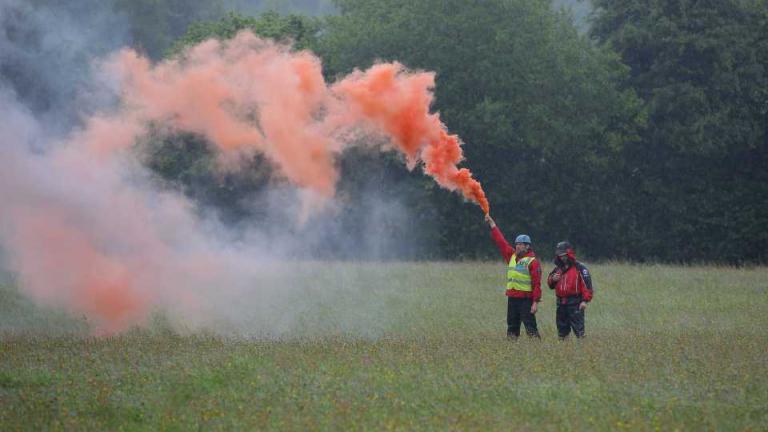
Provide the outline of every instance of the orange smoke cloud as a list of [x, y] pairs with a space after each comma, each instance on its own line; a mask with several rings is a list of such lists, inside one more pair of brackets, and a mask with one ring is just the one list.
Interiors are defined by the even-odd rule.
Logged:
[[109, 67], [123, 76], [122, 96], [127, 108], [121, 117], [129, 113], [139, 121], [161, 122], [177, 129], [199, 133], [206, 136], [221, 154], [224, 164], [242, 154], [262, 153], [267, 156], [290, 182], [300, 187], [310, 189], [326, 197], [332, 196], [338, 176], [334, 164], [334, 153], [339, 151], [339, 146], [325, 131], [317, 116], [327, 96], [319, 59], [307, 52], [293, 53], [287, 47], [257, 38], [251, 32], [242, 32], [229, 42], [210, 40], [191, 48], [182, 58], [166, 61], [154, 66], [131, 50], [124, 50]]
[[115, 130], [128, 130], [126, 123], [163, 122], [175, 128], [204, 134], [217, 148], [225, 161], [242, 154], [261, 153], [267, 156], [290, 182], [325, 197], [333, 196], [338, 176], [334, 161], [345, 145], [340, 137], [350, 128], [363, 127], [383, 134], [406, 158], [409, 169], [424, 161], [424, 171], [445, 188], [459, 191], [468, 199], [479, 204], [487, 214], [489, 206], [481, 186], [467, 169], [457, 167], [464, 157], [458, 136], [448, 134], [438, 115], [428, 112], [433, 101], [434, 73], [410, 73], [400, 64], [378, 64], [366, 71], [357, 71], [331, 87], [324, 82], [320, 60], [309, 52], [291, 52], [288, 47], [263, 40], [246, 31], [225, 42], [210, 40], [191, 48], [180, 58], [163, 62], [155, 66], [131, 50], [123, 51], [109, 67], [123, 77], [123, 99], [127, 108], [115, 121]]
[[[68, 305], [85, 314], [95, 322], [101, 332], [109, 333], [125, 329], [128, 325], [145, 319], [149, 299], [138, 290], [127, 266], [100, 251], [82, 228], [67, 222], [67, 216], [50, 206], [46, 214], [27, 212], [17, 215], [20, 219], [14, 240], [17, 244], [24, 245], [18, 258], [23, 284], [30, 289], [34, 297], [62, 305]], [[31, 264], [35, 267], [25, 268]]]
[[[221, 169], [236, 170], [242, 158], [263, 153], [279, 174], [306, 193], [307, 200], [327, 200], [333, 196], [339, 175], [336, 161], [343, 150], [361, 130], [383, 138], [404, 155], [409, 169], [420, 165], [441, 187], [460, 192], [488, 213], [489, 205], [481, 186], [468, 169], [457, 166], [464, 159], [459, 137], [449, 134], [437, 113], [430, 113], [435, 82], [434, 73], [408, 71], [400, 64], [378, 64], [365, 71], [356, 71], [331, 86], [324, 81], [320, 59], [308, 52], [292, 52], [289, 48], [242, 32], [230, 41], [209, 40], [187, 50], [181, 57], [154, 64], [131, 50], [120, 51], [103, 66], [119, 83], [120, 105], [112, 112], [102, 112], [84, 120], [84, 127], [44, 156], [26, 157], [13, 153], [23, 164], [0, 160], [0, 192], [4, 196], [0, 234], [14, 252], [15, 267], [24, 285], [34, 296], [85, 314], [96, 322], [102, 332], [121, 331], [146, 319], [155, 305], [205, 305], [189, 287], [208, 279], [207, 286], [232, 286], [225, 270], [232, 257], [208, 256], [207, 238], [198, 232], [198, 221], [180, 196], [153, 190], [150, 183], [142, 184], [142, 172], [128, 155], [151, 124], [204, 135], [218, 154]], [[10, 151], [16, 140], [10, 135], [0, 137], [0, 156]], [[9, 119], [8, 130], [18, 130]]]
[[429, 108], [433, 100], [434, 74], [425, 72], [410, 73], [399, 63], [375, 65], [365, 72], [356, 71], [333, 87], [334, 91], [348, 102], [350, 112], [364, 121], [374, 125], [392, 139], [395, 146], [406, 155], [409, 167], [413, 167], [420, 159], [425, 163], [424, 171], [431, 176], [442, 186], [450, 190], [459, 189], [466, 198], [479, 204], [485, 213], [489, 213], [489, 204], [480, 184], [466, 168], [456, 168], [463, 158], [460, 140], [456, 135], [449, 135], [438, 114], [429, 114]]

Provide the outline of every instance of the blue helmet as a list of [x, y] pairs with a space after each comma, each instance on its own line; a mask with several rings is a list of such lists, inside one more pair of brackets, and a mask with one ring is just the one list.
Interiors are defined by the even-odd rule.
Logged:
[[517, 236], [515, 240], [515, 243], [524, 243], [531, 244], [531, 240], [529, 236], [524, 234], [521, 234]]

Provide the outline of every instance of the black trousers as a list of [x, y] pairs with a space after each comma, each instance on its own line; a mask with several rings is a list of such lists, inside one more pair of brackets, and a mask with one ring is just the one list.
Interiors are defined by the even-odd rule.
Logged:
[[581, 338], [585, 336], [585, 312], [580, 310], [579, 309], [579, 303], [562, 304], [558, 302], [556, 312], [556, 323], [559, 337], [564, 338], [568, 336], [572, 330], [577, 338]]
[[516, 298], [508, 297], [507, 320], [507, 335], [510, 337], [519, 337], [520, 334], [521, 322], [525, 325], [526, 333], [530, 336], [540, 338], [535, 315], [530, 312], [533, 300], [529, 298]]

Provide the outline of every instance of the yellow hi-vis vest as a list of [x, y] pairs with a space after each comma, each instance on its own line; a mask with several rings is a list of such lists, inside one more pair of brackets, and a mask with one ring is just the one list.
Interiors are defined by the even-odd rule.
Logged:
[[516, 254], [513, 253], [509, 263], [507, 274], [507, 290], [515, 290], [528, 292], [532, 291], [530, 270], [529, 272], [529, 265], [537, 258], [528, 256], [521, 258], [518, 262]]

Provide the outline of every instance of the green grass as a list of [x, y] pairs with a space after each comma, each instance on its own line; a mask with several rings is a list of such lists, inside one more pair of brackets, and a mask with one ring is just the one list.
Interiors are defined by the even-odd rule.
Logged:
[[686, 267], [609, 264], [591, 266], [598, 290], [587, 312], [588, 340], [559, 342], [555, 336], [553, 294], [546, 288], [538, 319], [544, 340], [505, 341], [505, 299], [500, 289], [503, 264], [418, 264], [338, 264], [311, 270], [327, 287], [340, 274], [352, 275], [342, 284], [316, 295], [307, 312], [277, 339], [214, 336], [216, 332], [183, 332], [161, 323], [108, 338], [85, 337], [82, 319], [66, 319], [59, 313], [35, 307], [9, 285], [0, 290], [0, 414], [1, 430], [190, 430], [194, 429], [347, 430], [768, 430], [768, 268]]

